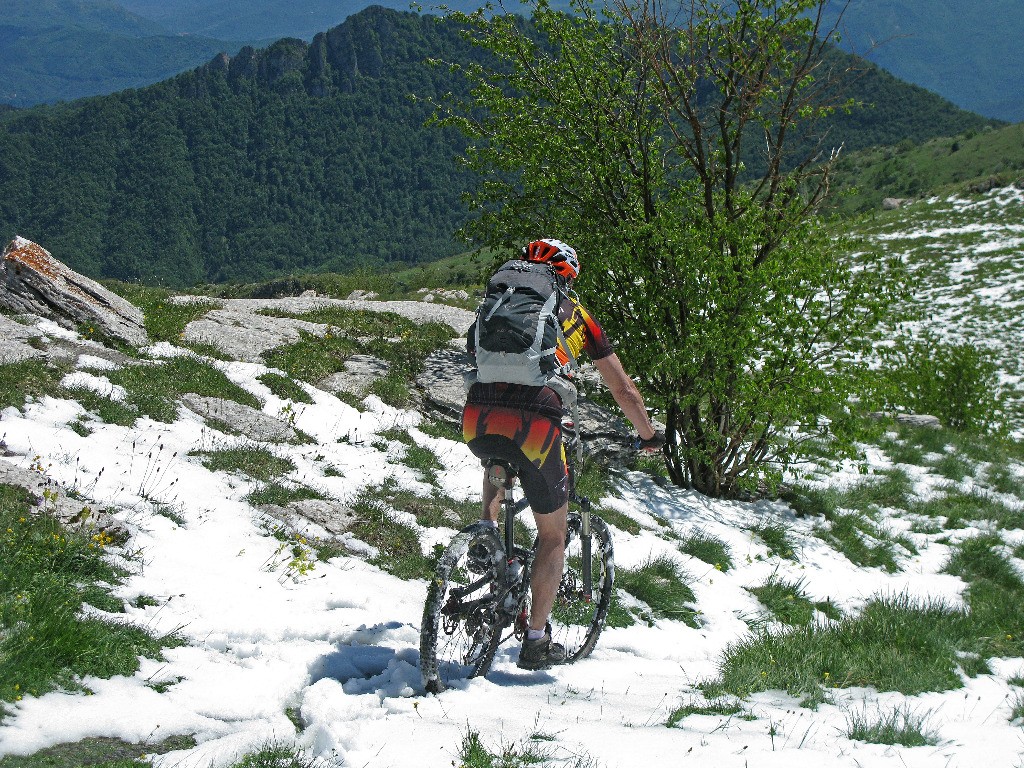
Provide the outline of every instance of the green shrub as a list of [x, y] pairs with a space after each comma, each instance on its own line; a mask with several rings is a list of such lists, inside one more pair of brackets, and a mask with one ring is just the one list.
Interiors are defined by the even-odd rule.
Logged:
[[937, 416], [944, 425], [958, 432], [989, 432], [1001, 427], [1006, 408], [1006, 397], [999, 380], [999, 368], [993, 354], [977, 343], [943, 341], [931, 333], [925, 333], [920, 338], [902, 340], [884, 353], [887, 408]]

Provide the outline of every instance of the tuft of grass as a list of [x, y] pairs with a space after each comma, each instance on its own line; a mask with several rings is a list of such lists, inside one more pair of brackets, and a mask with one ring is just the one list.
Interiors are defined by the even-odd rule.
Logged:
[[962, 686], [958, 647], [964, 645], [971, 622], [965, 612], [938, 602], [920, 602], [903, 595], [872, 600], [858, 616], [844, 618], [827, 626], [814, 623], [782, 631], [762, 630], [750, 638], [729, 646], [723, 654], [720, 680], [716, 685], [723, 692], [742, 697], [758, 691], [781, 690], [815, 701], [822, 701], [822, 689], [855, 686], [872, 686], [882, 691], [897, 691], [909, 695], [930, 691], [952, 690]]
[[61, 394], [80, 403], [85, 410], [95, 414], [99, 419], [105, 423], [123, 426], [131, 426], [135, 421], [139, 412], [134, 408], [123, 403], [84, 388], [65, 388]]
[[805, 625], [813, 620], [815, 612], [815, 605], [804, 595], [801, 583], [790, 583], [773, 574], [759, 587], [747, 588], [765, 607], [777, 620], [785, 624], [799, 626]]
[[665, 726], [671, 728], [679, 724], [685, 718], [694, 715], [717, 716], [728, 717], [743, 712], [743, 708], [739, 700], [733, 697], [723, 696], [711, 699], [702, 704], [692, 701], [677, 708], [670, 715]]
[[106, 678], [118, 675], [132, 676], [139, 668], [138, 656], [158, 658], [163, 648], [181, 644], [176, 638], [154, 638], [140, 628], [125, 622], [82, 616], [82, 605], [87, 601], [103, 609], [124, 608], [109, 592], [124, 574], [105, 559], [104, 550], [113, 541], [106, 533], [64, 527], [55, 517], [34, 507], [34, 500], [20, 488], [0, 484], [0, 574], [0, 701], [14, 702], [26, 695], [38, 696], [56, 688], [78, 689], [80, 678], [90, 675]]
[[899, 745], [907, 747], [933, 746], [939, 743], [938, 733], [926, 725], [929, 714], [918, 715], [906, 707], [898, 707], [888, 712], [880, 711], [872, 717], [865, 709], [860, 712], [852, 711], [847, 714], [847, 729], [846, 734], [849, 739], [875, 744], [890, 745]]
[[688, 576], [679, 564], [669, 556], [661, 556], [649, 560], [634, 569], [616, 569], [616, 586], [646, 604], [650, 609], [650, 615], [642, 617], [650, 623], [653, 619], [666, 618], [680, 620], [693, 627], [699, 627], [697, 612], [693, 606], [696, 598], [687, 581]]
[[28, 398], [37, 398], [58, 393], [59, 383], [67, 371], [65, 367], [33, 359], [10, 363], [0, 364], [0, 410], [12, 406], [21, 410]]
[[289, 458], [277, 456], [265, 448], [255, 444], [211, 451], [200, 451], [193, 453], [199, 457], [206, 468], [216, 472], [240, 472], [256, 480], [267, 482], [295, 470], [295, 465]]
[[847, 557], [854, 564], [864, 567], [879, 567], [890, 573], [898, 572], [900, 568], [897, 559], [897, 543], [884, 531], [877, 526], [863, 513], [852, 512], [845, 514], [832, 514], [829, 527], [817, 526], [814, 531], [817, 536]]
[[434, 561], [423, 554], [417, 531], [399, 521], [391, 511], [389, 505], [373, 497], [373, 490], [368, 490], [351, 506], [357, 520], [350, 530], [354, 536], [377, 549], [379, 553], [369, 561], [391, 574], [404, 579], [424, 578], [429, 579], [433, 575]]
[[462, 429], [460, 424], [440, 419], [430, 421], [424, 421], [419, 425], [419, 429], [426, 434], [436, 438], [450, 440], [459, 443], [464, 441]]
[[260, 376], [258, 380], [266, 386], [276, 396], [282, 399], [309, 404], [315, 403], [313, 398], [300, 386], [287, 376], [272, 372], [268, 372]]
[[632, 535], [637, 535], [641, 532], [642, 528], [641, 524], [633, 518], [623, 513], [608, 507], [595, 507], [594, 512], [606, 522], [618, 529]]
[[88, 738], [77, 742], [57, 745], [26, 756], [8, 755], [0, 758], [0, 768], [107, 768], [142, 768], [151, 764], [144, 759], [152, 755], [160, 755], [173, 751], [195, 748], [197, 742], [193, 736], [173, 736], [156, 743], [132, 744], [113, 738]]
[[254, 506], [270, 505], [285, 506], [292, 502], [310, 499], [322, 499], [326, 498], [323, 494], [309, 487], [300, 485], [294, 486], [288, 486], [272, 481], [264, 484], [252, 492], [246, 497], [246, 501]]
[[721, 540], [702, 530], [697, 530], [685, 537], [678, 547], [680, 551], [698, 559], [712, 566], [721, 571], [726, 572], [732, 568], [733, 564], [729, 547]]
[[168, 301], [172, 294], [166, 289], [135, 284], [130, 284], [112, 280], [104, 282], [107, 287], [143, 311], [145, 329], [150, 339], [155, 342], [163, 341], [181, 345], [181, 338], [188, 323], [201, 317], [210, 311], [222, 307], [221, 303], [210, 299], [198, 298], [184, 304]]
[[905, 509], [910, 505], [913, 493], [913, 482], [906, 473], [899, 469], [882, 473], [874, 478], [866, 480], [851, 487], [841, 494], [837, 500], [837, 506], [848, 509], [864, 511], [870, 511], [872, 507]]
[[760, 537], [769, 550], [770, 555], [785, 559], [796, 560], [796, 553], [789, 539], [787, 530], [782, 523], [771, 523], [764, 521], [748, 530]]
[[276, 743], [268, 743], [255, 752], [246, 755], [230, 768], [332, 768], [335, 764], [319, 758], [310, 757], [301, 750], [293, 746]]
[[[546, 741], [549, 739], [534, 739], [520, 746], [506, 744], [499, 747], [497, 752], [493, 752], [484, 744], [478, 732], [468, 729], [461, 742], [459, 750], [460, 768], [525, 768], [529, 766], [550, 765], [552, 755], [549, 750], [541, 747], [536, 741]], [[576, 755], [572, 767], [584, 768], [593, 764], [587, 755]]]
[[[385, 484], [364, 490], [364, 497], [390, 508], [411, 514], [415, 517], [418, 525], [431, 528], [442, 527], [460, 529], [480, 518], [481, 509], [479, 501], [455, 501], [436, 493], [428, 497], [421, 496], [411, 491], [398, 487], [394, 482], [389, 480]], [[521, 543], [528, 547], [529, 541], [524, 539]]]
[[1003, 529], [1024, 529], [1024, 511], [1013, 509], [997, 499], [976, 489], [966, 493], [955, 488], [946, 488], [943, 495], [912, 505], [909, 511], [918, 514], [930, 517], [946, 517], [945, 525], [946, 529], [961, 528], [972, 522], [988, 521]]
[[426, 357], [449, 342], [456, 334], [448, 325], [434, 322], [419, 324], [395, 314], [327, 307], [306, 313], [294, 314], [266, 311], [269, 315], [292, 317], [329, 326], [323, 338], [302, 332], [299, 342], [267, 352], [264, 356], [269, 365], [285, 371], [291, 377], [314, 383], [333, 373], [343, 370], [345, 361], [354, 354], [369, 354], [389, 363], [389, 373], [371, 385], [371, 392], [393, 407], [405, 407], [412, 399], [411, 383], [422, 370]]
[[193, 393], [205, 396], [231, 400], [258, 409], [261, 404], [255, 396], [232, 382], [217, 367], [188, 355], [168, 359], [159, 364], [139, 364], [103, 373], [112, 383], [122, 386], [126, 391], [125, 406], [135, 411], [138, 416], [149, 416], [152, 420], [168, 423], [177, 419], [177, 398], [186, 393]]

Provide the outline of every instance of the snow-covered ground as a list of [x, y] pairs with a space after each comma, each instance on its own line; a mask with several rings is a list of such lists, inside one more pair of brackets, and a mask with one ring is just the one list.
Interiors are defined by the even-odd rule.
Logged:
[[[504, 646], [486, 678], [463, 681], [439, 696], [425, 694], [417, 673], [418, 635], [426, 582], [394, 578], [356, 556], [338, 556], [298, 576], [266, 518], [242, 499], [255, 487], [248, 477], [210, 472], [193, 453], [240, 444], [240, 438], [218, 433], [184, 408], [173, 425], [141, 419], [131, 429], [86, 419], [93, 432], [84, 438], [67, 426], [84, 416], [77, 402], [47, 398], [2, 413], [0, 435], [21, 467], [43, 464], [48, 477], [114, 510], [133, 533], [122, 553], [131, 576], [118, 590], [130, 618], [157, 634], [180, 632], [190, 643], [147, 661], [133, 678], [85, 679], [90, 694], [55, 692], [19, 701], [0, 727], [0, 754], [27, 755], [50, 745], [101, 736], [154, 744], [174, 734], [194, 734], [197, 747], [152, 758], [160, 768], [221, 768], [270, 743], [289, 744], [348, 766], [447, 766], [457, 764], [459, 744], [468, 731], [477, 732], [491, 749], [530, 741], [548, 751], [553, 764], [619, 767], [697, 765], [728, 767], [915, 766], [1010, 768], [1024, 764], [1024, 729], [1009, 719], [1018, 691], [1006, 681], [1024, 675], [1024, 659], [995, 659], [992, 673], [964, 679], [963, 689], [911, 697], [856, 688], [832, 691], [832, 701], [812, 710], [781, 692], [757, 694], [744, 702], [744, 716], [691, 715], [669, 729], [666, 720], [679, 705], [702, 700], [697, 683], [716, 677], [722, 650], [750, 633], [746, 621], [765, 612], [749, 591], [774, 574], [802, 585], [812, 600], [829, 600], [851, 614], [872, 597], [904, 593], [958, 603], [966, 584], [942, 571], [950, 541], [911, 532], [902, 520], [888, 523], [915, 542], [921, 554], [904, 558], [898, 573], [856, 566], [812, 533], [813, 520], [795, 517], [784, 504], [722, 502], [658, 485], [642, 474], [622, 475], [604, 504], [632, 516], [644, 526], [637, 536], [614, 529], [616, 564], [630, 568], [661, 554], [675, 558], [692, 577], [702, 624], [698, 630], [671, 619], [605, 631], [591, 657], [574, 665], [531, 673], [515, 667], [516, 647]], [[420, 432], [421, 413], [395, 410], [371, 396], [362, 412], [325, 393], [307, 387], [315, 403], [294, 405], [294, 426], [317, 439], [315, 444], [278, 444], [272, 450], [298, 467], [289, 478], [343, 501], [388, 479], [419, 494], [438, 491], [458, 501], [479, 497], [480, 467], [462, 444]], [[937, 746], [906, 748], [863, 743], [846, 738], [850, 716], [884, 714], [898, 707], [922, 715], [940, 740]], [[730, 545], [734, 567], [725, 573], [682, 553], [651, 519], [662, 516], [679, 535], [702, 529]], [[396, 426], [433, 451], [444, 465], [435, 487], [402, 462], [403, 445], [379, 437]], [[287, 405], [257, 380], [266, 369], [255, 363], [218, 363], [230, 379], [261, 398], [264, 412], [277, 417]], [[783, 521], [799, 553], [795, 560], [775, 558], [749, 529], [762, 521]], [[423, 550], [455, 533], [450, 529], [423, 530]], [[840, 485], [858, 477], [853, 467], [829, 480]], [[76, 384], [104, 388], [101, 371]], [[1010, 546], [1024, 544], [1024, 531], [1006, 532]], [[871, 453], [876, 470], [890, 466], [883, 454]], [[937, 227], [901, 237], [940, 237]], [[965, 273], [972, 253], [961, 253], [956, 268]], [[947, 533], [954, 540], [976, 532], [966, 529]], [[973, 255], [992, 252], [985, 239]]]

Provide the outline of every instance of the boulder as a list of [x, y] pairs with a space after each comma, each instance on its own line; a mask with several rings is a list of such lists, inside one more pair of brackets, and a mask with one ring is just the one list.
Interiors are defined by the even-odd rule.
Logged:
[[335, 501], [315, 499], [308, 499], [290, 503], [286, 506], [272, 505], [263, 505], [259, 507], [260, 511], [272, 516], [295, 530], [303, 530], [308, 527], [305, 523], [312, 522], [334, 536], [346, 533], [360, 520], [348, 505]]
[[5, 289], [0, 295], [0, 306], [17, 313], [32, 314], [51, 319], [64, 327], [75, 330], [84, 325], [94, 327], [100, 334], [138, 347], [148, 344], [142, 311], [129, 302], [104, 288], [94, 281], [70, 269], [37, 244], [17, 236], [5, 249], [0, 267], [0, 273]]

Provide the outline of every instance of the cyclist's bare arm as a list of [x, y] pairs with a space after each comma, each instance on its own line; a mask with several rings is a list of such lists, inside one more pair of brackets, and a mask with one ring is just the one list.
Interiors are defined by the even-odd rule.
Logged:
[[643, 399], [635, 384], [625, 371], [617, 355], [613, 353], [609, 356], [593, 361], [620, 409], [637, 431], [640, 438], [648, 441], [654, 437], [656, 431], [647, 413]]

